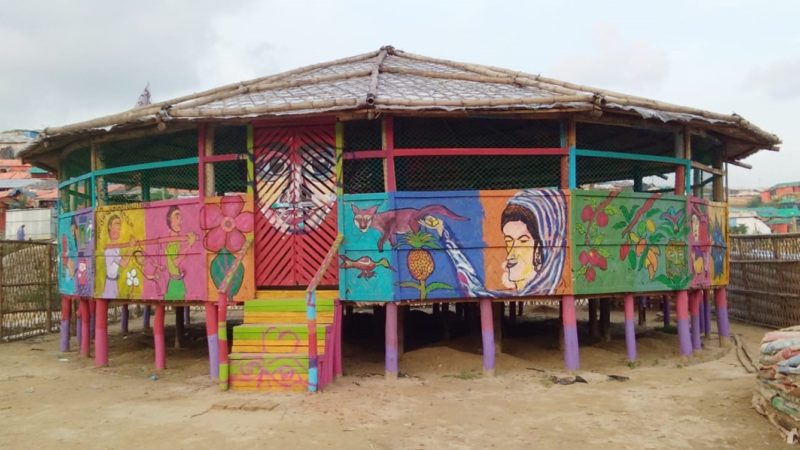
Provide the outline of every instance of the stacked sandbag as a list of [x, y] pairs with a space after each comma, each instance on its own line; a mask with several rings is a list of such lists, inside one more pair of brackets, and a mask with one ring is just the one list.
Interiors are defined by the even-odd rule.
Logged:
[[795, 326], [768, 333], [762, 339], [758, 364], [758, 377], [752, 402], [755, 409], [760, 413], [764, 415], [781, 430], [788, 443], [794, 443], [798, 441], [798, 431], [800, 427], [800, 326]]

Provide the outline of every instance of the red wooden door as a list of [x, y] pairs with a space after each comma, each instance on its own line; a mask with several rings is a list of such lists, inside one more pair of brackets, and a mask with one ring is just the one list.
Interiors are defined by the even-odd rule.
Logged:
[[[337, 234], [335, 171], [334, 126], [259, 128], [254, 129], [254, 171], [256, 187], [256, 227], [255, 232], [256, 284], [260, 287], [298, 287], [307, 285], [320, 267]], [[338, 281], [338, 268], [333, 263], [322, 279], [321, 285], [335, 285]]]

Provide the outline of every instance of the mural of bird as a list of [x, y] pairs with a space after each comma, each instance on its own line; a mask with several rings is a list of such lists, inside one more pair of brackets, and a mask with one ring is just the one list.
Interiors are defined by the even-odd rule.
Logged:
[[355, 260], [351, 259], [344, 255], [340, 255], [341, 261], [339, 268], [350, 269], [355, 269], [360, 271], [360, 274], [356, 277], [361, 278], [369, 279], [375, 276], [375, 269], [378, 267], [382, 267], [394, 271], [397, 270], [391, 266], [387, 258], [382, 258], [376, 262], [368, 256], [363, 256]]

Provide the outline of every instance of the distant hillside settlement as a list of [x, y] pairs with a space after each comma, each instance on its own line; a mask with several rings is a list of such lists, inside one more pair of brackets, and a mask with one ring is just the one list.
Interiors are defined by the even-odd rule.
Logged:
[[[25, 239], [42, 240], [52, 240], [54, 236], [53, 212], [58, 198], [57, 181], [49, 172], [24, 163], [16, 157], [17, 153], [27, 146], [39, 133], [29, 130], [11, 130], [0, 133], [0, 234], [0, 239], [16, 239], [21, 225], [25, 224], [25, 231], [18, 236]], [[13, 214], [6, 214], [10, 210], [14, 210]], [[7, 221], [9, 215], [14, 218]]]
[[731, 189], [729, 193], [730, 214], [729, 217], [731, 233], [760, 234], [797, 232], [800, 221], [800, 181], [794, 182], [780, 183], [762, 191], [754, 190], [737, 190]]

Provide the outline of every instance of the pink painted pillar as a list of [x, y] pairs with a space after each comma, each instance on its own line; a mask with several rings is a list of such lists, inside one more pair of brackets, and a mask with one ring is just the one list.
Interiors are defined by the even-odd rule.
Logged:
[[494, 327], [492, 309], [492, 302], [488, 299], [482, 299], [480, 302], [480, 316], [483, 350], [483, 367], [484, 375], [490, 376], [494, 376], [495, 372], [495, 352]]
[[633, 294], [626, 294], [624, 297], [624, 320], [626, 344], [628, 360], [632, 362], [637, 359], [636, 338], [635, 334], [634, 311], [634, 298]]
[[564, 346], [563, 346], [565, 366], [568, 371], [575, 371], [579, 369], [580, 362], [579, 357], [579, 347], [576, 318], [575, 301], [574, 296], [563, 296], [561, 300], [563, 335]]
[[398, 376], [398, 333], [397, 329], [398, 321], [398, 308], [397, 304], [392, 302], [386, 305], [385, 318], [385, 376], [387, 380], [396, 380]]
[[79, 310], [81, 322], [80, 351], [80, 356], [89, 358], [90, 354], [90, 325], [89, 300], [85, 298], [80, 298]]
[[65, 295], [61, 295], [61, 310], [60, 333], [60, 352], [68, 352], [70, 347], [70, 319], [72, 303], [71, 301], [71, 297]]
[[155, 354], [155, 366], [156, 370], [162, 370], [166, 368], [166, 356], [164, 328], [165, 320], [165, 306], [161, 304], [156, 305], [154, 326], [153, 331]]
[[698, 350], [702, 349], [700, 323], [700, 301], [702, 292], [699, 290], [695, 290], [690, 293], [690, 306], [691, 328], [691, 334], [692, 346], [694, 350]]
[[217, 380], [219, 377], [219, 351], [218, 328], [218, 317], [216, 305], [210, 302], [205, 304], [206, 325], [208, 350], [209, 356], [209, 375], [212, 380]]
[[676, 305], [677, 325], [680, 349], [682, 355], [687, 356], [692, 356], [692, 343], [690, 334], [689, 317], [689, 303], [688, 292], [685, 290], [681, 290], [676, 293]]
[[108, 314], [109, 300], [101, 299], [97, 299], [95, 302], [96, 307], [95, 320], [95, 367], [103, 367], [108, 366]]
[[728, 347], [730, 344], [730, 331], [727, 306], [727, 291], [725, 287], [715, 288], [714, 296], [715, 298], [717, 317], [717, 324], [720, 343], [720, 347]]

